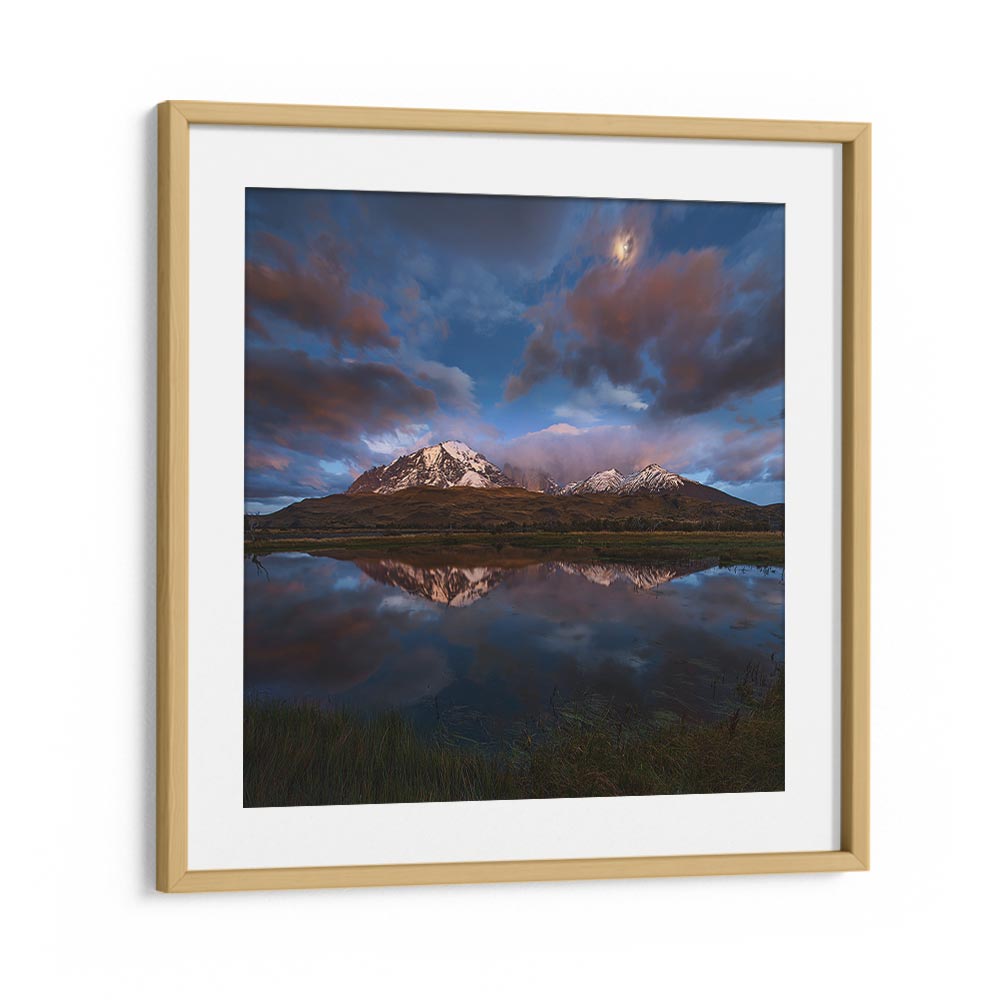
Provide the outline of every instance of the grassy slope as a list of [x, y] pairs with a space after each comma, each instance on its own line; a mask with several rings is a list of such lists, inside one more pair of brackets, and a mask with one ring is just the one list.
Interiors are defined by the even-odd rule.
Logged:
[[784, 786], [784, 693], [781, 673], [762, 693], [743, 691], [740, 706], [723, 722], [694, 725], [668, 719], [636, 724], [610, 711], [610, 707], [583, 705], [561, 711], [557, 722], [546, 732], [524, 735], [494, 754], [444, 741], [425, 742], [402, 717], [390, 713], [367, 719], [342, 711], [301, 705], [249, 702], [245, 707], [244, 764], [244, 803], [245, 807], [666, 794], [683, 794], [782, 790]]
[[783, 529], [783, 505], [759, 506], [645, 494], [630, 496], [602, 495], [550, 496], [521, 489], [484, 490], [469, 488], [438, 489], [416, 488], [392, 494], [335, 494], [327, 497], [304, 500], [272, 514], [254, 518], [257, 528], [267, 535], [397, 529], [441, 530], [724, 530], [763, 531]]

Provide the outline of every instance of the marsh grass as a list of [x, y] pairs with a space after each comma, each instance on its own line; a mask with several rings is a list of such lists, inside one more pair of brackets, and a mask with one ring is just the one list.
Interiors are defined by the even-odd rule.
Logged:
[[246, 551], [254, 555], [282, 551], [318, 551], [344, 558], [392, 556], [417, 559], [428, 554], [451, 559], [488, 560], [491, 565], [510, 559], [552, 558], [608, 560], [641, 559], [686, 560], [709, 557], [718, 559], [721, 565], [742, 564], [764, 566], [784, 565], [784, 536], [782, 532], [645, 531], [589, 532], [456, 532], [314, 535], [302, 532], [246, 539]]
[[490, 747], [464, 742], [444, 725], [428, 740], [396, 712], [366, 717], [345, 710], [251, 699], [244, 706], [244, 805], [248, 807], [607, 796], [780, 791], [784, 786], [784, 671], [749, 666], [737, 684], [733, 706], [721, 720], [696, 724], [666, 712], [641, 720], [597, 697], [551, 708], [551, 715], [544, 723], [524, 728], [502, 744]]

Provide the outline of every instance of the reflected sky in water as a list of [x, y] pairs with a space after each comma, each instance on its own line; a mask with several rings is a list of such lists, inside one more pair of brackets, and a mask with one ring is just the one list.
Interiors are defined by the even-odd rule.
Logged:
[[642, 715], [664, 709], [692, 719], [714, 718], [729, 709], [735, 685], [750, 663], [766, 669], [784, 660], [784, 579], [782, 570], [702, 564], [547, 562], [514, 566], [415, 565], [404, 558], [343, 560], [320, 554], [277, 553], [245, 565], [245, 690], [248, 695], [326, 702], [369, 712], [398, 709], [426, 730], [444, 716], [460, 719], [473, 738], [496, 739], [518, 724], [530, 724], [557, 705], [596, 693]]

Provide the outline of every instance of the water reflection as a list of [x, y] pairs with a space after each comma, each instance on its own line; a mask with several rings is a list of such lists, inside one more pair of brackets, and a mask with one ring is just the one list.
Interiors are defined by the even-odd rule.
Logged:
[[784, 582], [781, 570], [741, 567], [724, 569], [706, 562], [671, 565], [663, 563], [523, 560], [512, 564], [462, 566], [401, 558], [339, 558], [288, 553], [270, 555], [261, 560], [267, 573], [248, 560], [245, 571], [245, 688], [248, 694], [328, 701], [366, 711], [401, 710], [419, 726], [431, 729], [444, 711], [459, 714], [474, 738], [493, 738], [548, 711], [555, 697], [566, 701], [596, 693], [642, 713], [665, 710], [696, 719], [718, 716], [728, 709], [732, 690], [749, 663], [767, 664], [784, 659]]
[[[455, 607], [464, 607], [476, 602], [514, 574], [527, 572], [525, 565], [504, 567], [476, 566], [417, 566], [394, 559], [362, 559], [353, 560], [363, 572], [377, 582], [390, 585], [435, 602]], [[638, 590], [650, 590], [677, 578], [715, 565], [715, 561], [705, 560], [699, 563], [671, 566], [643, 563], [553, 562], [544, 565], [546, 569], [581, 575], [591, 582], [606, 587], [623, 580]]]

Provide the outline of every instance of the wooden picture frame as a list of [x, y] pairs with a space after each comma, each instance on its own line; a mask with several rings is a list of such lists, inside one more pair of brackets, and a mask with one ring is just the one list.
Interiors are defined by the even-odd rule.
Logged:
[[[869, 697], [870, 177], [871, 127], [857, 123], [328, 107], [171, 101], [159, 106], [157, 688], [157, 889], [167, 892], [673, 876], [867, 870], [869, 863]], [[569, 859], [236, 870], [190, 870], [188, 863], [188, 659], [188, 472], [189, 130], [192, 125], [439, 131], [841, 144], [842, 150], [842, 318], [842, 528], [841, 797], [840, 850], [817, 852]]]

